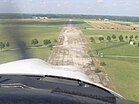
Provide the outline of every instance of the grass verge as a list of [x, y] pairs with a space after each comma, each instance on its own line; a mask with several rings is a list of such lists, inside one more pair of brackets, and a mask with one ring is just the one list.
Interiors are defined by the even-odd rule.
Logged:
[[[110, 77], [118, 92], [126, 98], [130, 100], [137, 101], [139, 102], [139, 70], [139, 58], [118, 57], [109, 57], [106, 55], [121, 56], [128, 56], [139, 57], [139, 47], [128, 45], [130, 44], [121, 45], [121, 46], [118, 44], [123, 44], [123, 42], [119, 42], [118, 40], [118, 36], [121, 35], [126, 36], [135, 35], [139, 35], [139, 33], [138, 31], [118, 30], [94, 30], [86, 29], [89, 28], [93, 28], [90, 26], [88, 26], [88, 24], [84, 22], [83, 23], [82, 25], [78, 24], [78, 25], [82, 30], [83, 32], [88, 38], [96, 36], [94, 38], [96, 42], [90, 42], [90, 44], [94, 53], [96, 53], [96, 50], [99, 50], [100, 53], [103, 53], [104, 57], [99, 59], [101, 62], [105, 62], [107, 64], [103, 67], [105, 67], [106, 71]], [[111, 40], [110, 42], [105, 41], [101, 42], [99, 41], [97, 36], [102, 36], [106, 39], [107, 36], [112, 36], [113, 34], [116, 35], [117, 38], [115, 40]], [[126, 41], [127, 41], [125, 38], [123, 39]]]

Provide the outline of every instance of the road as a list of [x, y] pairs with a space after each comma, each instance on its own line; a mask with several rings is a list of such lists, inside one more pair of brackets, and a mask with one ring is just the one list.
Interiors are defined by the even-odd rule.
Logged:
[[71, 20], [70, 20], [66, 23], [68, 24], [64, 27], [63, 28], [57, 40], [58, 41], [56, 46], [53, 47], [53, 50], [48, 60], [48, 63], [55, 65], [71, 65], [81, 69], [81, 71], [88, 75], [93, 81], [97, 83], [102, 84], [105, 86], [108, 86], [109, 79], [108, 78], [107, 73], [105, 77], [105, 78], [102, 79], [102, 75], [100, 79], [100, 74], [96, 74], [95, 71], [96, 68], [95, 67], [93, 64], [93, 60], [92, 59], [89, 55], [88, 53], [89, 49], [90, 49], [89, 44], [86, 39], [82, 32], [78, 27], [74, 26], [75, 23]]

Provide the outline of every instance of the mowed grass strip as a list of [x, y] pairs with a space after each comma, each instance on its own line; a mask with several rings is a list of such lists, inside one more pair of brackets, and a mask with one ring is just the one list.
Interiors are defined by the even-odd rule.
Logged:
[[[29, 56], [29, 58], [39, 58], [43, 60], [47, 61], [47, 60], [49, 56], [51, 51], [49, 47], [45, 47], [47, 48], [34, 48], [26, 50], [28, 52]], [[8, 62], [16, 61], [17, 60], [21, 60], [21, 54], [18, 50], [14, 50], [10, 51], [12, 50], [9, 50], [5, 51], [1, 51], [0, 54], [0, 58], [1, 56], [0, 60], [0, 64]]]
[[[106, 64], [105, 68], [108, 74], [112, 80], [113, 84], [115, 85], [118, 92], [126, 98], [135, 101], [139, 101], [139, 75], [139, 58], [136, 57], [139, 57], [139, 47], [135, 47], [128, 44], [125, 45], [117, 47], [109, 48], [102, 50], [99, 51], [99, 52], [104, 54], [104, 58], [100, 58], [100, 61], [105, 62]], [[95, 46], [93, 43], [92, 48], [93, 48], [97, 49], [113, 45], [115, 45], [115, 41], [114, 43], [95, 43]], [[132, 56], [130, 57], [110, 57], [112, 56]]]
[[[97, 43], [93, 42], [90, 42], [90, 44], [94, 53], [95, 54], [96, 54], [96, 50], [99, 50], [99, 52], [104, 54], [104, 57], [99, 59], [101, 60], [99, 61], [105, 62], [106, 64], [105, 68], [112, 81], [116, 88], [118, 92], [122, 95], [127, 99], [139, 102], [139, 60], [138, 58], [118, 57], [109, 57], [106, 55], [121, 56], [128, 56], [139, 57], [139, 47], [130, 45], [127, 42], [129, 39], [127, 40], [125, 39], [125, 35], [126, 36], [134, 35], [133, 36], [139, 35], [139, 31], [129, 30], [91, 30], [86, 28], [94, 28], [89, 26], [88, 25], [88, 24], [84, 22], [83, 23], [78, 25], [82, 30], [85, 35], [90, 39], [90, 37], [94, 37], [95, 41], [99, 41], [99, 42]], [[108, 36], [112, 36], [113, 34], [116, 35], [116, 39], [113, 39], [109, 42], [106, 41], [106, 38]], [[119, 42], [119, 40], [118, 38], [121, 34], [124, 38], [124, 41], [126, 41], [126, 42]], [[103, 36], [105, 39], [105, 41], [104, 41], [100, 42], [98, 39], [97, 35], [98, 36]], [[126, 43], [128, 44], [122, 45], [121, 46], [118, 44], [123, 44]], [[118, 45], [120, 46], [117, 46]], [[112, 46], [114, 47], [111, 47]]]
[[103, 43], [95, 43], [91, 46], [94, 46], [97, 51], [98, 49], [98, 51], [103, 53], [105, 55], [112, 55], [119, 56], [117, 55], [122, 56], [138, 56], [139, 58], [139, 47], [131, 45], [128, 44], [130, 43], [125, 43], [125, 44], [121, 42], [112, 42], [114, 43], [110, 42], [105, 42]]
[[[0, 51], [0, 55], [1, 57], [0, 62], [1, 64], [7, 62], [20, 59], [20, 54], [15, 54], [19, 52], [17, 50], [11, 51], [5, 51], [3, 50], [8, 50], [13, 48], [17, 48], [13, 41], [12, 40], [9, 35], [13, 36], [18, 35], [19, 31], [22, 38], [25, 42], [28, 48], [29, 47], [33, 47], [32, 43], [31, 45], [31, 40], [36, 39], [39, 41], [38, 45], [43, 45], [43, 40], [48, 39], [49, 41], [50, 39], [53, 45], [55, 42], [55, 41], [60, 33], [62, 28], [65, 24], [66, 19], [53, 19], [46, 21], [41, 21], [27, 20], [23, 20], [17, 19], [19, 20], [9, 19], [3, 19], [5, 20], [0, 20], [4, 24], [0, 25], [0, 42], [7, 43], [5, 42], [9, 42], [10, 43], [10, 47], [8, 49], [7, 47], [3, 49]], [[47, 47], [49, 48], [36, 48], [30, 49], [28, 50], [31, 56], [31, 57], [36, 58], [34, 57], [42, 59], [47, 60], [49, 55], [50, 55], [51, 48]], [[12, 29], [13, 25], [14, 26], [19, 28], [17, 30], [13, 30], [15, 31], [13, 32], [18, 34], [8, 33], [6, 35], [6, 30], [9, 29], [11, 29], [12, 32], [13, 27]], [[2, 30], [4, 29], [5, 31]]]
[[105, 68], [108, 74], [112, 80], [112, 81], [115, 85], [118, 92], [126, 98], [134, 101], [138, 101], [139, 103], [139, 66], [138, 62], [139, 64], [139, 58], [137, 62], [133, 61], [130, 61], [130, 59], [122, 61], [122, 59], [116, 60], [117, 59], [102, 58], [104, 59], [100, 59], [102, 60], [106, 63], [106, 67]]

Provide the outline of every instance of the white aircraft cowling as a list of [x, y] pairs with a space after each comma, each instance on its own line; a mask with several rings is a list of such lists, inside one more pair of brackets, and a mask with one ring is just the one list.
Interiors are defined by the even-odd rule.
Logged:
[[71, 66], [57, 66], [51, 65], [44, 61], [40, 59], [24, 59], [26, 60], [21, 60], [7, 63], [3, 64], [0, 65], [0, 75], [29, 75], [46, 76], [44, 75], [50, 76], [54, 76], [68, 78], [74, 79], [89, 83], [97, 86], [109, 91], [110, 92], [116, 96], [120, 98], [124, 98], [121, 95], [101, 85], [93, 82], [87, 75], [82, 72], [81, 71], [81, 70], [75, 67]]

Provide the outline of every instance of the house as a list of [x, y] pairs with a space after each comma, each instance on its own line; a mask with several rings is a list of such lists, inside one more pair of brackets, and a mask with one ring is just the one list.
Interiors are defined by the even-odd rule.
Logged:
[[48, 19], [48, 17], [44, 17], [44, 19]]
[[135, 45], [135, 42], [134, 41], [130, 41], [129, 44], [131, 45]]
[[104, 21], [109, 21], [109, 19], [104, 19]]
[[38, 19], [38, 17], [33, 16], [32, 18], [34, 19]]

